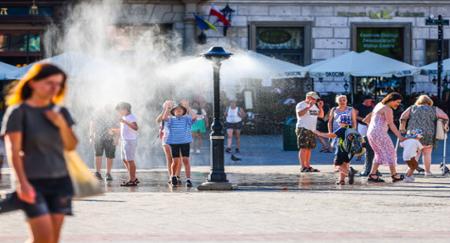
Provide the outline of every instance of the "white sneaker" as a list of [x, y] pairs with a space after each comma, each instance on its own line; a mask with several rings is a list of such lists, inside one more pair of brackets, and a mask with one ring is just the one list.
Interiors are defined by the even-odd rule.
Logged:
[[194, 153], [194, 149], [190, 149], [190, 153]]
[[426, 172], [424, 173], [425, 177], [433, 177], [433, 174], [430, 172]]
[[197, 149], [196, 152], [198, 154], [202, 153], [201, 152], [200, 149]]
[[412, 176], [407, 176], [405, 175], [403, 182], [407, 183], [411, 183], [415, 182], [415, 178]]

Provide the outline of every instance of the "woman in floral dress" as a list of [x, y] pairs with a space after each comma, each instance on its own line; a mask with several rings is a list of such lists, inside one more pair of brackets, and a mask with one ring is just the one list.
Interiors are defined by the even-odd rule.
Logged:
[[420, 141], [424, 147], [421, 152], [422, 152], [422, 159], [425, 169], [425, 176], [433, 176], [430, 170], [431, 162], [431, 156], [434, 143], [435, 145], [436, 123], [437, 119], [443, 119], [448, 127], [448, 121], [449, 117], [444, 111], [437, 107], [433, 105], [433, 100], [426, 95], [420, 95], [414, 105], [410, 106], [407, 110], [405, 110], [401, 116], [400, 121], [400, 131], [406, 132], [406, 123], [408, 122], [407, 130], [417, 129], [421, 129], [423, 132], [423, 136]]
[[391, 173], [392, 181], [395, 182], [403, 180], [403, 175], [399, 175], [396, 170], [397, 158], [393, 142], [389, 136], [388, 131], [389, 129], [402, 141], [406, 139], [402, 136], [394, 123], [393, 114], [393, 110], [398, 108], [402, 100], [402, 96], [398, 93], [394, 92], [389, 94], [379, 103], [375, 107], [372, 113], [368, 129], [367, 136], [369, 142], [374, 151], [374, 163], [370, 174], [368, 178], [368, 182], [385, 182], [376, 173], [380, 165], [388, 165]]

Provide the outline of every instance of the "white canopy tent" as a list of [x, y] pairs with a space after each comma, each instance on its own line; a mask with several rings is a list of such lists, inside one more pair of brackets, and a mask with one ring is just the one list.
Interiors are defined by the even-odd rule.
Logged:
[[419, 69], [417, 67], [369, 51], [365, 51], [361, 53], [351, 51], [340, 56], [329, 59], [316, 64], [313, 64], [307, 67], [310, 77], [315, 77], [319, 78], [328, 77], [351, 77], [349, 76], [358, 77], [401, 77], [412, 76], [418, 73]]
[[[83, 54], [77, 53], [67, 52], [69, 53], [64, 53], [59, 55], [44, 59], [40, 61], [36, 62], [37, 63], [46, 62], [54, 64], [58, 66], [64, 70], [69, 76], [74, 76], [78, 75], [83, 72], [94, 69], [106, 68], [108, 66], [104, 62], [94, 59]], [[7, 76], [8, 79], [18, 79], [22, 78], [35, 63], [29, 65], [21, 68], [19, 68], [15, 71], [10, 73]]]
[[[258, 79], [263, 80], [263, 83], [270, 82], [271, 79], [305, 77], [306, 73], [306, 69], [304, 67], [260, 54], [253, 51], [243, 51], [235, 53], [228, 59], [224, 61], [221, 66], [221, 78], [224, 85], [234, 84], [238, 82], [242, 79]], [[183, 79], [190, 78], [206, 80], [210, 80], [212, 77], [212, 67], [211, 62], [202, 57], [191, 58], [189, 57], [170, 65], [164, 68], [159, 75], [166, 76], [171, 79]]]
[[12, 65], [2, 62], [0, 62], [0, 80], [3, 80], [8, 79], [7, 77], [18, 70], [18, 68]]
[[[421, 74], [426, 75], [437, 75], [437, 62], [434, 62], [427, 65], [420, 67]], [[443, 70], [442, 75], [450, 75], [450, 58], [443, 60], [442, 66], [443, 64]]]

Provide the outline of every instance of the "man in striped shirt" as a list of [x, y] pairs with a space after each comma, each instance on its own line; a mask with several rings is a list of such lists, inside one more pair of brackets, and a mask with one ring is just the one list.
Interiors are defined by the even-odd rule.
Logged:
[[173, 159], [172, 168], [172, 177], [171, 181], [173, 186], [177, 186], [178, 182], [175, 172], [180, 170], [182, 160], [185, 168], [186, 180], [186, 186], [192, 187], [189, 156], [190, 156], [190, 143], [192, 143], [192, 134], [191, 127], [197, 116], [192, 111], [187, 101], [184, 101], [170, 109], [166, 108], [163, 115], [163, 121], [164, 119], [167, 133], [166, 137], [167, 139], [166, 143], [170, 146]]

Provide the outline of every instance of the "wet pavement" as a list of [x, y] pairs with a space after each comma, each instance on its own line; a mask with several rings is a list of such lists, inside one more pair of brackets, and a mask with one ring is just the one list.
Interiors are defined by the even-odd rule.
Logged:
[[[228, 180], [234, 184], [236, 189], [230, 192], [205, 192], [183, 186], [173, 188], [167, 184], [168, 176], [164, 170], [138, 170], [138, 176], [142, 182], [139, 187], [131, 188], [119, 187], [121, 180], [127, 178], [124, 170], [115, 170], [113, 174], [115, 181], [103, 184], [107, 193], [94, 197], [74, 201], [74, 217], [68, 217], [63, 230], [62, 242], [78, 243], [95, 242], [131, 243], [150, 242], [354, 242], [421, 242], [447, 242], [450, 237], [449, 219], [450, 211], [450, 177], [417, 175], [415, 183], [391, 183], [386, 168], [382, 168], [383, 177], [387, 183], [368, 184], [365, 178], [357, 177], [354, 185], [335, 186], [337, 174], [333, 172], [333, 167], [329, 165], [318, 166], [322, 173], [299, 173], [299, 166], [226, 166]], [[0, 242], [5, 243], [23, 242], [26, 238], [23, 214], [19, 212], [0, 215]], [[209, 168], [204, 166], [193, 166], [194, 187], [206, 180]], [[9, 187], [9, 179], [5, 177], [0, 185], [1, 190]], [[436, 165], [431, 170], [437, 174], [440, 170]], [[405, 166], [399, 166], [399, 171], [405, 171]], [[9, 177], [7, 169], [4, 176]]]
[[[234, 191], [317, 191], [347, 190], [352, 191], [386, 190], [397, 191], [420, 191], [433, 190], [446, 191], [450, 192], [450, 177], [446, 176], [441, 176], [438, 166], [432, 167], [435, 174], [432, 178], [428, 178], [421, 174], [416, 174], [416, 183], [391, 183], [391, 179], [386, 168], [382, 168], [383, 176], [386, 182], [376, 184], [367, 182], [367, 178], [356, 175], [354, 184], [341, 186], [336, 184], [338, 174], [334, 172], [332, 166], [323, 166], [318, 166], [322, 172], [318, 173], [299, 173], [299, 168], [296, 166], [227, 166], [227, 178], [233, 185]], [[208, 176], [209, 167], [203, 166], [196, 166], [192, 168], [192, 181], [195, 187], [189, 188], [184, 185], [185, 178], [183, 172], [182, 177], [183, 185], [174, 187], [169, 184], [167, 172], [161, 169], [149, 170], [138, 170], [137, 175], [141, 183], [136, 187], [123, 187], [119, 185], [128, 178], [126, 171], [114, 169], [112, 175], [114, 180], [110, 182], [103, 180], [101, 183], [106, 193], [173, 192], [198, 192], [196, 187], [205, 181]], [[4, 190], [10, 188], [9, 171], [7, 168], [4, 172], [3, 180], [0, 183], [0, 190]], [[405, 166], [399, 166], [399, 171], [407, 170]], [[355, 166], [356, 170], [362, 168]]]

